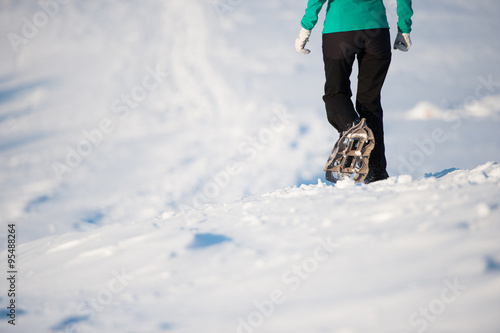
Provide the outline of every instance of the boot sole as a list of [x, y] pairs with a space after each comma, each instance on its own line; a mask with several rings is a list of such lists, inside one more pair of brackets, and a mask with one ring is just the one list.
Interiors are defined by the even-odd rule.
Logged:
[[326, 180], [335, 183], [339, 180], [347, 178], [351, 178], [357, 183], [363, 182], [367, 175], [369, 170], [369, 160], [370, 154], [375, 145], [375, 141], [373, 133], [368, 127], [364, 118], [359, 123], [351, 128], [343, 134], [336, 143], [329, 157], [324, 169]]

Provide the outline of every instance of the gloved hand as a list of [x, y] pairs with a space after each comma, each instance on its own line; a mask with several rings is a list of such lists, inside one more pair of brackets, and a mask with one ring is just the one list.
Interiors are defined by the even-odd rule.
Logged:
[[298, 36], [295, 42], [295, 47], [297, 52], [304, 54], [309, 54], [310, 50], [304, 48], [306, 44], [309, 40], [309, 37], [312, 31], [305, 29], [302, 27]]
[[398, 32], [394, 45], [394, 49], [398, 49], [404, 52], [406, 52], [410, 49], [412, 42], [411, 44], [410, 34], [408, 33], [404, 33]]

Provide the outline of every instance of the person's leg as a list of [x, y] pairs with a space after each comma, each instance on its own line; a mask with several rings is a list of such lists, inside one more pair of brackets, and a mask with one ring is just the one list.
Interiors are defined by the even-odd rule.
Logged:
[[358, 76], [358, 88], [356, 100], [356, 109], [361, 118], [365, 118], [368, 126], [373, 132], [375, 139], [375, 146], [370, 156], [369, 165], [372, 174], [383, 176], [386, 175], [386, 165], [383, 122], [383, 110], [381, 104], [381, 91], [391, 60], [391, 50], [389, 29], [374, 29], [365, 31], [367, 37], [365, 49], [358, 56], [359, 73]]
[[343, 32], [339, 33], [323, 34], [323, 55], [325, 70], [326, 81], [325, 86], [325, 94], [323, 97], [325, 104], [327, 116], [329, 123], [340, 132], [347, 130], [358, 117], [351, 99], [352, 93], [350, 85], [351, 84], [350, 77], [355, 57], [355, 54], [358, 50], [355, 45], [353, 32]]

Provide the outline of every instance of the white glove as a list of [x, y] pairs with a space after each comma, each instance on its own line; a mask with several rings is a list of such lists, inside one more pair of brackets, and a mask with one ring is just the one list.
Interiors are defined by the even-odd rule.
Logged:
[[404, 33], [398, 32], [394, 45], [394, 49], [398, 49], [404, 52], [406, 52], [410, 49], [412, 42], [411, 44], [410, 34], [408, 33]]
[[306, 44], [309, 40], [309, 37], [311, 33], [311, 31], [303, 28], [301, 28], [299, 35], [296, 40], [295, 43], [295, 47], [297, 52], [304, 54], [309, 54], [310, 50], [304, 48]]

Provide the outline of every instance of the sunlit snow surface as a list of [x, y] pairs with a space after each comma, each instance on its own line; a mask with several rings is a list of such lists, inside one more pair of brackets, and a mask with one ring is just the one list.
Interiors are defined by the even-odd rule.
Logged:
[[[321, 22], [313, 32], [307, 56], [296, 53], [293, 45], [307, 1], [155, 1], [4, 1], [0, 1], [0, 269], [7, 275], [7, 225], [16, 223], [18, 284], [16, 327], [9, 325], [6, 278], [0, 285], [0, 332], [325, 332], [332, 333], [375, 332], [498, 332], [500, 328], [500, 230], [500, 135], [500, 41], [494, 33], [500, 29], [500, 4], [495, 0], [414, 1], [413, 45], [409, 53], [395, 52], [383, 92], [389, 180], [367, 185], [349, 183], [325, 184], [322, 168], [337, 136], [327, 122], [321, 98], [324, 78], [321, 54]], [[395, 1], [386, 1], [394, 38]]]

